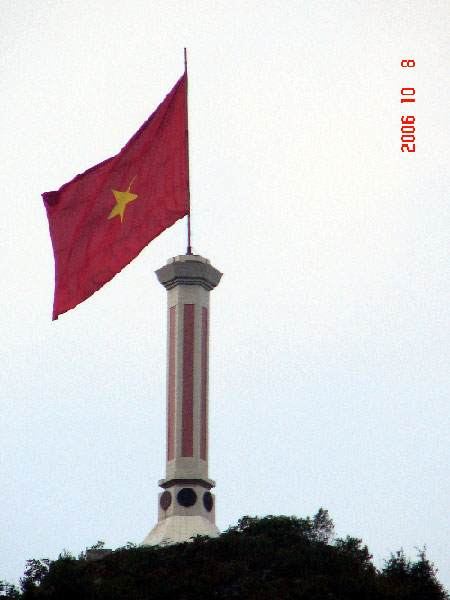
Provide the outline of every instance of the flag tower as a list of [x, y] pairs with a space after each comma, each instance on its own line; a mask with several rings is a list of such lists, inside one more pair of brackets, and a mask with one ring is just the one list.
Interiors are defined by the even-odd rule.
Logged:
[[215, 497], [210, 491], [216, 483], [208, 477], [208, 412], [209, 308], [209, 294], [220, 282], [222, 274], [210, 264], [209, 260], [198, 255], [186, 254], [169, 259], [168, 263], [156, 272], [159, 282], [167, 289], [167, 384], [166, 477], [158, 482], [163, 491], [158, 496], [158, 522], [143, 541], [141, 545], [158, 545], [188, 541], [195, 535], [217, 536], [219, 531], [215, 523]]
[[125, 267], [155, 238], [179, 219], [187, 216], [187, 254], [171, 258], [156, 274], [168, 293], [167, 408], [167, 442], [166, 477], [158, 483], [164, 490], [159, 497], [158, 522], [142, 543], [148, 545], [185, 541], [198, 534], [214, 536], [219, 533], [215, 523], [214, 497], [210, 491], [216, 483], [208, 477], [208, 359], [209, 337], [209, 292], [219, 284], [222, 274], [203, 257], [192, 254], [190, 213], [187, 54], [184, 48], [185, 72], [159, 106], [119, 153], [76, 176], [57, 190], [43, 193], [55, 260], [55, 287], [53, 319], [73, 308], [91, 296]]

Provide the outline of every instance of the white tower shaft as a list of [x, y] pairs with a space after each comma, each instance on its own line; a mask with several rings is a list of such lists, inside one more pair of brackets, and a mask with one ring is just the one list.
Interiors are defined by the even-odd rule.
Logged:
[[214, 536], [219, 533], [215, 523], [215, 499], [210, 490], [216, 483], [208, 478], [208, 373], [209, 329], [209, 293], [219, 282], [222, 274], [210, 265], [208, 259], [195, 255], [184, 255], [169, 259], [168, 264], [156, 272], [160, 283], [166, 287], [168, 294], [167, 402], [166, 471], [166, 477], [158, 483], [165, 491], [159, 494], [158, 523], [142, 543], [154, 545], [173, 542], [186, 541], [196, 534]]

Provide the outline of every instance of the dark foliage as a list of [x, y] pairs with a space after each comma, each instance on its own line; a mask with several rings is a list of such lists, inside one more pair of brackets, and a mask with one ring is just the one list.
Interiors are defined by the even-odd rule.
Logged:
[[[342, 539], [334, 537], [334, 526], [326, 510], [320, 509], [313, 518], [270, 516], [263, 518], [246, 516], [216, 539], [197, 537], [192, 542], [164, 547], [137, 547], [131, 544], [99, 560], [88, 562], [84, 553], [76, 559], [65, 551], [56, 561], [30, 560], [21, 583], [21, 591], [0, 582], [0, 597], [27, 600], [189, 600], [233, 599], [266, 600], [272, 599], [301, 600], [450, 600], [448, 595], [437, 580], [435, 570], [426, 557], [425, 550], [419, 550], [416, 562], [407, 559], [402, 550], [389, 558], [380, 572], [371, 563], [372, 557], [360, 539], [349, 537]], [[93, 549], [103, 547], [100, 541]]]

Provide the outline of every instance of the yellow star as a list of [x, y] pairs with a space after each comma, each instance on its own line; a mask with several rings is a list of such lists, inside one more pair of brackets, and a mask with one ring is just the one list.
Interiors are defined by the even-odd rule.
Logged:
[[134, 176], [126, 191], [124, 192], [112, 190], [117, 204], [112, 210], [108, 217], [110, 219], [120, 214], [121, 223], [122, 223], [126, 205], [130, 202], [136, 199], [139, 196], [130, 192], [131, 185], [132, 185], [136, 176]]

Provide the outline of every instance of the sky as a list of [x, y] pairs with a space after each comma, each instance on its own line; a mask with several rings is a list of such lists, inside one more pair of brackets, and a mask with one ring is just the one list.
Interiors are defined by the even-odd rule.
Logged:
[[[165, 475], [166, 293], [154, 274], [170, 257], [186, 253], [185, 218], [152, 242], [130, 265], [89, 299], [53, 323], [54, 262], [42, 192], [54, 190], [88, 168], [117, 153], [163, 99], [184, 71], [183, 47], [188, 51], [192, 247], [225, 275], [211, 295], [210, 354], [210, 477], [216, 481], [216, 523], [222, 531], [245, 515], [313, 515], [323, 506], [334, 520], [337, 535], [363, 538], [378, 565], [402, 547], [413, 559], [424, 545], [441, 581], [450, 588], [449, 463], [450, 334], [449, 284], [450, 26], [447, 0], [234, 1], [45, 1], [3, 0], [0, 44], [2, 217], [0, 221], [2, 291], [0, 375], [0, 579], [17, 582], [28, 558], [56, 558], [63, 548], [77, 554], [102, 539], [109, 548], [141, 542], [157, 522], [157, 481]], [[415, 152], [401, 152], [401, 116], [415, 116]], [[401, 88], [414, 88], [416, 103], [401, 103]], [[415, 67], [401, 67], [402, 60], [414, 60]]]

